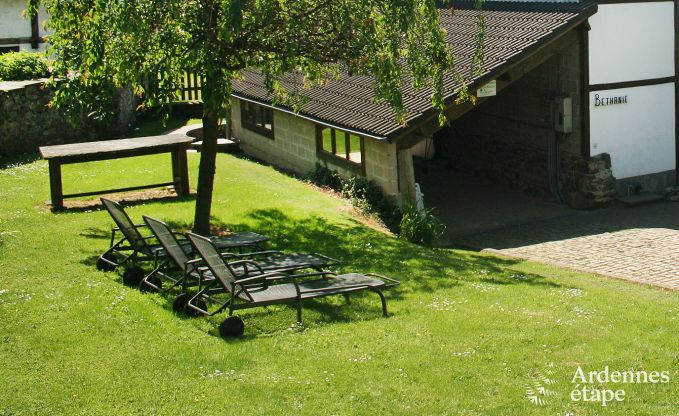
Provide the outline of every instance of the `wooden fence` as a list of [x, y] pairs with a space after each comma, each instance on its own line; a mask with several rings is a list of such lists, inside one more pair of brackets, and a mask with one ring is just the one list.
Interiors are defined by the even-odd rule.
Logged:
[[201, 88], [202, 82], [202, 77], [194, 72], [186, 71], [183, 77], [183, 86], [180, 97], [179, 102], [202, 102]]

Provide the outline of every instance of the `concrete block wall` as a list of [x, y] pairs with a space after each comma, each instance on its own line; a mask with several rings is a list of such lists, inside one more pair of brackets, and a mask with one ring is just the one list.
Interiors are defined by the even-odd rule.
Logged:
[[[310, 121], [282, 111], [274, 111], [274, 139], [269, 138], [242, 127], [241, 122], [241, 102], [237, 99], [231, 99], [232, 113], [232, 133], [235, 138], [239, 139], [241, 147], [245, 153], [282, 168], [301, 174], [309, 172], [319, 163], [347, 177], [357, 174], [343, 166], [317, 157], [316, 140], [316, 124]], [[365, 170], [366, 178], [374, 181], [382, 187], [386, 194], [395, 197], [398, 192], [398, 179], [395, 144], [377, 141], [369, 138], [364, 138]]]
[[380, 185], [388, 196], [396, 199], [399, 192], [398, 187], [397, 152], [395, 143], [382, 142], [372, 139], [365, 139], [366, 175], [367, 178], [374, 181]]
[[269, 138], [242, 127], [241, 122], [241, 111], [240, 100], [232, 98], [232, 135], [240, 141], [241, 147], [245, 153], [279, 167], [299, 173], [305, 173], [314, 168], [316, 161], [315, 124], [311, 122], [280, 111], [274, 111], [273, 127], [274, 131], [274, 139]]

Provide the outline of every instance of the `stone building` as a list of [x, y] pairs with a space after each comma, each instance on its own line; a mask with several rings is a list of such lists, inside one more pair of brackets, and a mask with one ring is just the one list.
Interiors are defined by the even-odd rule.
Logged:
[[677, 146], [675, 107], [675, 2], [616, 3], [612, 2], [510, 2], [488, 1], [483, 5], [486, 28], [483, 72], [479, 75], [471, 70], [477, 12], [472, 2], [455, 2], [455, 10], [441, 8], [441, 21], [457, 59], [458, 71], [477, 99], [475, 104], [456, 104], [458, 85], [452, 76], [446, 80], [447, 126], [440, 127], [427, 90], [416, 91], [406, 86], [404, 97], [408, 119], [405, 125], [398, 124], [390, 107], [373, 99], [370, 77], [345, 75], [338, 80], [306, 90], [292, 74], [285, 84], [306, 98], [299, 113], [282, 106], [274, 106], [257, 71], [246, 72], [243, 80], [235, 83], [232, 104], [232, 132], [247, 153], [302, 174], [319, 162], [346, 175], [362, 175], [376, 182], [397, 201], [414, 198], [417, 176], [414, 165], [433, 156], [446, 158], [455, 168], [490, 178], [524, 192], [549, 198], [578, 208], [589, 208], [604, 205], [615, 196], [642, 190], [657, 192], [676, 182]]

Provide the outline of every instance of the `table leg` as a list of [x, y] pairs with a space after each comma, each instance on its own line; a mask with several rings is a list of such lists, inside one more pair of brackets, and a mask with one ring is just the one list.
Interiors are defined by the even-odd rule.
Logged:
[[173, 179], [175, 183], [175, 190], [179, 196], [189, 196], [189, 180], [186, 147], [182, 147], [172, 151], [172, 157]]
[[52, 209], [54, 211], [58, 211], [63, 210], [63, 192], [62, 187], [61, 164], [58, 160], [50, 159], [48, 162], [49, 166], [50, 186]]

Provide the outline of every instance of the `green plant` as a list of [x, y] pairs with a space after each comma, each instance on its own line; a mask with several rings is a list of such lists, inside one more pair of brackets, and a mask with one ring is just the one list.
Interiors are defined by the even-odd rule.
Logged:
[[433, 209], [427, 209], [420, 211], [414, 203], [406, 203], [404, 209], [402, 218], [400, 224], [400, 237], [412, 242], [418, 244], [430, 247], [437, 243], [444, 234], [446, 227], [433, 212]]
[[314, 169], [307, 173], [303, 178], [304, 179], [318, 186], [329, 188], [338, 192], [341, 192], [343, 187], [342, 183], [343, 179], [337, 172], [333, 171], [322, 165], [317, 163]]
[[392, 231], [397, 231], [401, 216], [400, 211], [385, 194], [381, 187], [374, 182], [362, 177], [355, 176], [344, 180], [342, 187], [342, 194], [351, 200], [354, 206], [363, 210], [368, 213], [377, 215], [382, 222]]
[[302, 177], [304, 179], [318, 186], [329, 188], [338, 192], [345, 198], [350, 199], [353, 206], [368, 214], [375, 215], [386, 227], [392, 231], [397, 231], [401, 217], [400, 210], [392, 203], [379, 185], [363, 177], [355, 176], [348, 178], [343, 178], [340, 174], [317, 163], [314, 169]]
[[47, 77], [49, 74], [47, 59], [41, 54], [28, 52], [10, 52], [0, 56], [0, 80], [27, 80]]

